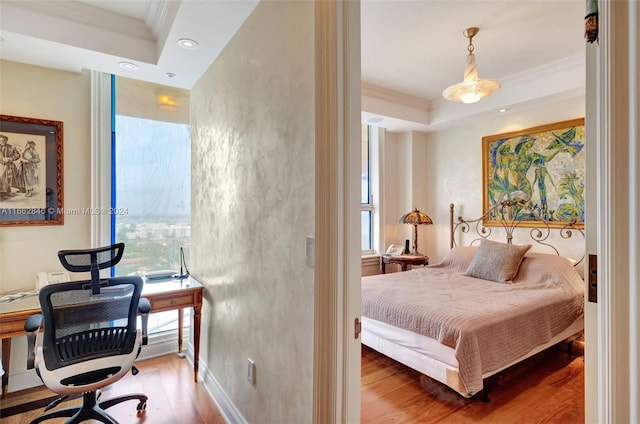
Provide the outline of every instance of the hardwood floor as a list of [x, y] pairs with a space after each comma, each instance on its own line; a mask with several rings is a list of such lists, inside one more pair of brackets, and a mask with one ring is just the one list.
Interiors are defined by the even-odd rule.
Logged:
[[[188, 361], [173, 354], [137, 362], [136, 366], [141, 372], [135, 376], [129, 373], [119, 381], [103, 390], [101, 400], [123, 394], [138, 392], [146, 394], [149, 398], [145, 415], [139, 419], [136, 415], [136, 401], [128, 401], [107, 409], [108, 413], [121, 423], [180, 424], [224, 424], [225, 422], [202, 383], [193, 384], [193, 369]], [[36, 388], [10, 394], [0, 401], [0, 406], [3, 410], [10, 407], [55, 395], [42, 386]], [[26, 424], [43, 413], [43, 408], [41, 407], [27, 412], [0, 418], [0, 424]], [[66, 406], [81, 404], [81, 398], [62, 404]], [[46, 423], [63, 423], [65, 419], [47, 420]]]
[[[364, 346], [362, 352], [362, 393], [361, 420], [363, 424], [422, 423], [496, 423], [502, 424], [555, 423], [569, 424], [584, 422], [584, 359], [581, 353], [569, 355], [561, 348], [553, 348], [507, 370], [496, 378], [494, 389], [490, 394], [491, 402], [486, 404], [478, 399], [464, 399], [445, 386]], [[146, 414], [140, 419], [136, 417], [136, 401], [129, 401], [108, 409], [109, 413], [122, 423], [181, 424], [223, 424], [224, 420], [202, 384], [193, 384], [191, 363], [174, 354], [137, 362], [140, 373], [136, 376], [129, 374], [115, 384], [103, 390], [102, 400], [124, 393], [141, 392], [149, 396]], [[43, 387], [12, 393], [0, 401], [2, 409], [46, 398], [55, 395]], [[43, 408], [39, 407], [30, 411], [0, 418], [0, 424], [23, 424], [42, 414]], [[67, 401], [65, 405], [79, 404], [79, 400]], [[61, 419], [46, 421], [52, 423], [65, 422]]]
[[465, 399], [444, 385], [366, 347], [362, 347], [362, 398], [361, 423], [497, 423], [501, 424], [516, 423], [560, 423], [565, 424], [584, 423], [584, 358], [580, 351], [570, 355], [559, 345], [516, 365], [496, 376], [493, 390], [489, 395], [491, 403], [483, 403], [479, 398]]

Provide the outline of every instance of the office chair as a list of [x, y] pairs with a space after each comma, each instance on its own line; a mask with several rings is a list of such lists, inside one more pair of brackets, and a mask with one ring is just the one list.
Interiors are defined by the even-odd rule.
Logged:
[[[66, 423], [78, 423], [85, 420], [94, 419], [104, 423], [118, 424], [104, 409], [128, 400], [138, 400], [137, 415], [141, 416], [146, 410], [147, 396], [143, 394], [132, 394], [99, 401], [100, 389], [120, 379], [131, 369], [133, 374], [137, 374], [137, 369], [133, 365], [142, 345], [147, 343], [147, 324], [150, 305], [146, 299], [140, 297], [144, 281], [138, 276], [116, 277], [100, 279], [99, 270], [113, 266], [122, 258], [124, 243], [109, 246], [82, 250], [65, 250], [57, 253], [64, 268], [72, 272], [91, 272], [91, 280], [66, 282], [46, 286], [38, 293], [42, 314], [30, 316], [25, 324], [28, 346], [27, 369], [35, 368], [38, 375], [49, 389], [64, 396], [48, 405], [45, 412], [54, 407], [69, 396], [83, 394], [83, 404], [79, 406], [52, 411], [33, 420], [32, 424], [38, 423], [52, 418], [71, 417]], [[36, 337], [44, 320], [42, 347], [36, 349]], [[137, 328], [137, 312], [142, 314], [142, 330]]]

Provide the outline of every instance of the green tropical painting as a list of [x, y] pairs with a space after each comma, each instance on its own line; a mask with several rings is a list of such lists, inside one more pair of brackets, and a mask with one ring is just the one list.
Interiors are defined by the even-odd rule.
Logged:
[[[484, 210], [487, 211], [504, 200], [514, 200], [527, 207], [516, 208], [515, 216], [509, 218], [521, 221], [535, 221], [533, 212], [547, 221], [556, 222], [560, 225], [570, 222], [584, 225], [585, 137], [584, 118], [508, 133], [483, 137]], [[499, 216], [492, 216], [486, 224], [491, 225], [491, 220], [500, 220]]]

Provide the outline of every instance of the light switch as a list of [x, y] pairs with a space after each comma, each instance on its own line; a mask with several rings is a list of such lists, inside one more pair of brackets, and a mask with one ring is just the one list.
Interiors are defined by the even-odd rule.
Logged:
[[313, 237], [308, 236], [306, 239], [306, 263], [309, 268], [314, 268], [315, 260], [315, 238]]

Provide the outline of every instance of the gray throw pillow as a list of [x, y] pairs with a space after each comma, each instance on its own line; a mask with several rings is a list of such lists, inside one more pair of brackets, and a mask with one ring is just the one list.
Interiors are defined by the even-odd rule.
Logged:
[[464, 275], [487, 280], [503, 283], [511, 280], [516, 276], [519, 267], [525, 254], [531, 247], [532, 245], [520, 246], [483, 239], [478, 249]]

